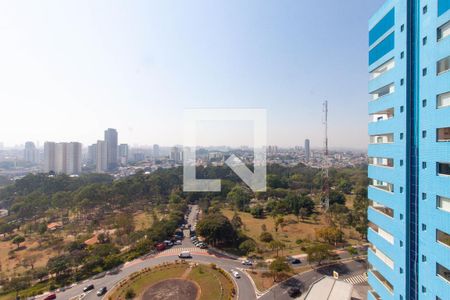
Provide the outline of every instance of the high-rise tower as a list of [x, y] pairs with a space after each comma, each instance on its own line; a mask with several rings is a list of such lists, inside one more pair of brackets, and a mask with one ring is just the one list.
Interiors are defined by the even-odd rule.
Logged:
[[368, 238], [371, 244], [368, 255], [369, 263], [369, 299], [402, 299], [406, 300], [429, 299], [449, 299], [450, 279], [450, 0], [389, 0], [369, 21], [369, 68], [370, 76], [369, 89], [372, 99], [369, 104], [370, 123], [369, 127], [370, 143], [368, 152], [370, 184], [368, 190], [370, 204], [368, 213], [369, 223]]

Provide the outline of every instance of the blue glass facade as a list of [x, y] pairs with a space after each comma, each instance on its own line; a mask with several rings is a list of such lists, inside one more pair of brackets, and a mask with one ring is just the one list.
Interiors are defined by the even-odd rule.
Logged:
[[369, 103], [369, 112], [371, 119], [369, 126], [370, 143], [368, 152], [370, 185], [368, 189], [369, 205], [369, 227], [368, 238], [371, 245], [368, 255], [369, 261], [369, 299], [434, 299], [450, 299], [450, 198], [450, 175], [446, 168], [450, 161], [450, 93], [450, 59], [450, 31], [447, 25], [450, 19], [450, 0], [390, 0], [369, 20], [369, 71], [371, 75], [369, 91], [373, 98]]

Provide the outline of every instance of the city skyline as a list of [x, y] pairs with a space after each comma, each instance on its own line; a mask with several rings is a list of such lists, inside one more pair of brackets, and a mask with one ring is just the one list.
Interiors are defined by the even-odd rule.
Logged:
[[[246, 4], [235, 1], [212, 4], [204, 2], [196, 8], [183, 4], [134, 2], [121, 10], [123, 3], [108, 5], [102, 2], [54, 3], [49, 2], [1, 5], [0, 14], [0, 35], [5, 45], [0, 49], [1, 81], [0, 97], [4, 111], [17, 111], [20, 102], [21, 122], [14, 120], [14, 114], [5, 114], [0, 121], [0, 140], [7, 148], [28, 141], [39, 141], [41, 146], [45, 141], [78, 141], [86, 145], [94, 143], [104, 128], [116, 128], [128, 144], [150, 144], [173, 145], [182, 143], [181, 120], [184, 109], [199, 107], [256, 107], [268, 109], [269, 143], [284, 146], [302, 145], [304, 138], [310, 138], [317, 147], [322, 139], [321, 102], [328, 99], [330, 107], [330, 147], [366, 149], [367, 139], [366, 131], [367, 119], [363, 117], [367, 108], [366, 67], [367, 38], [363, 29], [367, 23], [367, 18], [382, 4], [381, 0], [368, 3], [354, 0], [343, 3], [324, 1], [324, 5], [291, 2], [280, 4], [250, 2]], [[340, 42], [350, 35], [353, 42], [349, 45]], [[323, 56], [332, 59], [324, 64]], [[355, 9], [361, 12], [356, 15], [351, 12]], [[334, 14], [338, 7], [342, 14]], [[352, 113], [348, 114], [348, 107], [352, 107]]]

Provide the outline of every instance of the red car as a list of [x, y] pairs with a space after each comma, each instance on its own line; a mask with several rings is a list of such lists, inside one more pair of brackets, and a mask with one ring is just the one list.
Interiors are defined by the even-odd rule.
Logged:
[[56, 294], [51, 294], [47, 296], [42, 300], [51, 300], [56, 299]]
[[164, 243], [157, 243], [159, 244], [155, 244], [157, 245], [155, 246], [158, 251], [162, 251], [166, 249], [166, 244]]

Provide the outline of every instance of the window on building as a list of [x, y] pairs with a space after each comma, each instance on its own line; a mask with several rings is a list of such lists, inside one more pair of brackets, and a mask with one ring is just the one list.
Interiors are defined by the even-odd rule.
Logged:
[[441, 196], [437, 196], [436, 203], [437, 201], [436, 205], [438, 209], [448, 212], [450, 212], [450, 198], [445, 197]]
[[424, 37], [422, 40], [422, 44], [425, 45], [427, 44], [427, 37]]
[[448, 57], [442, 59], [437, 62], [437, 75], [439, 75], [449, 70], [450, 68], [450, 56], [446, 56]]
[[394, 135], [392, 134], [381, 134], [379, 135], [371, 135], [370, 138], [370, 144], [384, 144], [393, 143], [394, 141]]
[[426, 231], [427, 227], [426, 224], [422, 224], [421, 228], [422, 226], [422, 231]]
[[427, 131], [425, 130], [423, 131], [422, 132], [422, 137], [425, 138], [426, 138], [427, 134]]
[[404, 30], [404, 25], [403, 23], [400, 27], [400, 31], [403, 32]]
[[438, 128], [437, 131], [437, 141], [440, 142], [449, 142], [450, 140], [450, 127], [447, 127], [443, 128]]
[[443, 266], [438, 263], [436, 265], [436, 272], [437, 276], [438, 276], [450, 283], [450, 270]]
[[392, 218], [394, 217], [394, 210], [382, 204], [372, 200], [369, 200], [369, 206], [373, 209], [388, 216]]
[[400, 112], [403, 113], [404, 111], [404, 106], [400, 106]]
[[370, 165], [386, 167], [393, 167], [394, 165], [394, 160], [391, 158], [373, 157], [369, 157], [369, 163]]
[[369, 115], [369, 122], [376, 122], [390, 119], [394, 117], [394, 108], [390, 108], [388, 109], [374, 113]]
[[404, 134], [405, 133], [400, 133], [400, 139], [403, 140]]
[[437, 97], [437, 108], [441, 108], [448, 107], [450, 106], [450, 92], [445, 92], [447, 93], [439, 94]]
[[422, 200], [426, 200], [427, 198], [427, 194], [426, 193], [422, 193]]
[[425, 107], [427, 106], [427, 100], [425, 99], [423, 100], [422, 101], [422, 106]]
[[427, 168], [427, 163], [426, 162], [422, 162], [422, 168], [425, 169]]
[[437, 171], [438, 175], [445, 176], [450, 176], [450, 163], [439, 163], [438, 161], [437, 166]]
[[381, 65], [370, 72], [370, 79], [373, 79], [378, 77], [384, 74], [395, 67], [395, 62], [394, 58], [391, 58], [391, 59], [387, 61]]
[[403, 86], [404, 84], [404, 79], [401, 79], [400, 81], [400, 85]]
[[395, 89], [395, 87], [394, 83], [391, 83], [376, 90], [372, 92], [371, 91], [372, 99], [372, 100], [376, 100], [384, 96], [394, 93]]
[[449, 247], [450, 247], [450, 235], [442, 231], [437, 229], [436, 232], [436, 240], [437, 242], [445, 245]]
[[448, 22], [444, 24], [437, 29], [437, 40], [438, 42], [444, 39], [450, 35], [450, 21], [448, 21]]
[[422, 73], [423, 76], [426, 76], [427, 74], [427, 68], [423, 68]]
[[422, 262], [426, 262], [427, 260], [426, 256], [424, 255], [422, 255]]
[[375, 188], [381, 189], [388, 192], [394, 192], [394, 185], [390, 183], [384, 181], [373, 179], [369, 179], [370, 186], [374, 187]]
[[404, 52], [403, 50], [400, 54], [400, 58], [403, 59], [404, 57]]
[[426, 14], [428, 10], [428, 7], [425, 5], [422, 9], [423, 14]]

